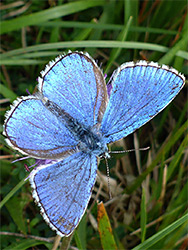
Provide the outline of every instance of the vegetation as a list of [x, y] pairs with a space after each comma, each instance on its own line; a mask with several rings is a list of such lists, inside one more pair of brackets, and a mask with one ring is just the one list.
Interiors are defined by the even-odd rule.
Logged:
[[[23, 164], [32, 165], [35, 161], [31, 159], [12, 163], [13, 160], [18, 159], [21, 155], [8, 147], [4, 140], [4, 136], [0, 134], [1, 142], [1, 204], [1, 249], [53, 249], [67, 249], [70, 242], [70, 249], [174, 249], [186, 249], [188, 224], [187, 208], [188, 204], [187, 151], [188, 140], [187, 133], [187, 84], [182, 91], [168, 107], [147, 124], [133, 134], [112, 145], [112, 150], [122, 150], [136, 148], [151, 147], [147, 150], [131, 152], [124, 154], [114, 154], [108, 162], [110, 169], [110, 187], [113, 197], [110, 201], [106, 173], [106, 166], [104, 161], [100, 162], [98, 178], [86, 214], [72, 237], [71, 243], [69, 238], [60, 239], [48, 226], [41, 217], [38, 207], [34, 204], [29, 183], [24, 180], [28, 175]], [[26, 90], [32, 93], [36, 90], [36, 80], [40, 73], [47, 63], [58, 55], [70, 50], [87, 51], [101, 66], [109, 79], [114, 69], [126, 61], [133, 61], [142, 59], [168, 65], [187, 75], [188, 16], [186, 11], [187, 2], [183, 0], [140, 1], [134, 0], [117, 1], [113, 0], [80, 0], [18, 1], [6, 0], [1, 2], [1, 58], [0, 62], [2, 67], [0, 91], [1, 97], [1, 133], [3, 130], [4, 114], [16, 96], [27, 95]], [[103, 216], [97, 216], [97, 204], [95, 199], [103, 201], [104, 205], [98, 205], [98, 210]]]

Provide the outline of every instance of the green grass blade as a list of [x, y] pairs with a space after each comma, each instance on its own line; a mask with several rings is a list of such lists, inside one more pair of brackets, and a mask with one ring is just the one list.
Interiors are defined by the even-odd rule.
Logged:
[[17, 226], [19, 230], [25, 234], [26, 234], [26, 229], [25, 220], [23, 214], [23, 206], [25, 205], [21, 200], [21, 198], [19, 198], [16, 196], [13, 197], [13, 198], [9, 200], [6, 204], [6, 207], [9, 212], [9, 213]]
[[[180, 57], [176, 57], [174, 61], [174, 66], [173, 64], [174, 68], [175, 68], [180, 71], [182, 70], [183, 64], [183, 59]], [[188, 28], [188, 15], [186, 15], [183, 28], [182, 31], [183, 34], [188, 36], [187, 32]], [[188, 46], [188, 44], [183, 44], [181, 48], [181, 50], [184, 49], [182, 50], [187, 50]]]
[[146, 203], [146, 197], [145, 190], [146, 189], [142, 188], [142, 193], [141, 208], [141, 224], [140, 222], [141, 226], [141, 242], [144, 242], [146, 233], [146, 228], [147, 218]]
[[179, 42], [166, 53], [167, 54], [163, 56], [158, 62], [161, 64], [170, 64], [170, 63], [177, 53], [177, 52], [186, 46], [187, 46], [188, 42], [188, 31]]
[[7, 201], [25, 184], [25, 179], [22, 180], [10, 191], [0, 203], [0, 209], [4, 206]]
[[[41, 52], [37, 52], [22, 54], [18, 56], [12, 57], [12, 60], [20, 60], [20, 63], [22, 58], [27, 58], [44, 57], [48, 58], [52, 56], [54, 56], [54, 57], [59, 55], [62, 53], [58, 51], [43, 51]], [[41, 63], [42, 61], [40, 62], [39, 60], [38, 63]]]
[[[88, 28], [100, 30], [119, 30], [121, 31], [124, 27], [124, 25], [117, 24], [99, 23], [82, 22], [76, 21], [49, 21], [42, 23], [38, 24], [38, 26], [45, 27], [54, 27], [73, 28], [78, 28], [83, 29]], [[157, 34], [174, 35], [176, 35], [178, 32], [174, 30], [170, 30], [155, 28], [149, 27], [131, 26], [130, 28], [130, 32], [134, 32], [145, 33], [145, 32]]]
[[77, 231], [75, 231], [74, 235], [74, 239], [79, 250], [84, 250], [82, 242], [79, 236]]
[[[90, 41], [71, 41], [67, 42], [49, 43], [37, 45], [29, 46], [28, 47], [14, 50], [1, 54], [1, 59], [0, 64], [3, 65], [9, 57], [24, 54], [29, 52], [33, 52], [53, 49], [63, 49], [63, 51], [67, 48], [73, 47], [78, 48], [84, 48], [82, 47], [89, 48], [97, 48], [95, 47], [102, 48], [121, 48], [136, 49], [151, 50], [166, 53], [169, 49], [166, 47], [161, 45], [148, 43], [140, 42], [120, 41], [101, 41], [103, 40], [98, 41], [92, 40], [88, 40]], [[179, 56], [188, 59], [188, 52], [184, 51], [178, 51], [175, 56]]]
[[181, 158], [184, 153], [184, 150], [186, 150], [188, 143], [188, 135], [186, 135], [184, 139], [178, 149], [174, 155], [174, 157], [172, 161], [171, 160], [169, 167], [168, 165], [167, 178], [167, 182], [170, 179], [175, 169]]
[[[109, 9], [112, 7], [108, 5], [105, 5], [103, 9], [102, 15], [101, 13], [99, 20], [98, 21], [99, 26], [100, 25], [102, 25], [108, 22], [110, 14], [109, 16]], [[95, 41], [103, 39], [102, 38], [102, 34], [103, 30], [93, 30], [93, 31], [90, 35], [88, 40], [95, 40]], [[92, 48], [87, 48], [87, 52], [92, 55], [95, 53], [96, 49], [96, 47], [90, 47]]]
[[9, 100], [12, 101], [16, 99], [17, 97], [17, 95], [12, 91], [5, 86], [1, 84], [0, 85], [0, 95], [1, 93], [3, 97], [11, 99]]
[[[183, 187], [183, 189], [181, 189], [182, 182], [182, 178], [176, 181], [176, 185], [173, 189], [173, 195], [169, 201], [168, 204], [165, 215], [158, 228], [158, 231], [160, 231], [164, 229], [170, 225], [174, 220], [174, 218], [179, 218], [180, 214], [184, 214], [187, 209], [187, 199], [188, 181]], [[182, 177], [182, 174], [180, 174], [180, 177]], [[176, 208], [180, 207], [179, 208], [179, 209]]]
[[80, 1], [64, 4], [61, 6], [54, 7], [49, 9], [45, 10], [25, 16], [20, 17], [12, 20], [4, 21], [0, 23], [0, 34], [8, 33], [8, 32], [20, 29], [24, 27], [32, 25], [36, 25], [43, 22], [49, 21], [49, 20], [61, 17], [72, 14], [76, 12], [82, 11], [92, 7], [105, 5], [103, 0], [96, 0], [94, 1]]
[[156, 157], [150, 165], [141, 175], [137, 177], [133, 184], [129, 187], [125, 189], [125, 192], [129, 194], [131, 193], [138, 188], [146, 177], [155, 167], [160, 160], [163, 154], [167, 153], [170, 149], [183, 134], [187, 131], [188, 127], [188, 121], [186, 121], [178, 131], [173, 135], [171, 137], [166, 143], [162, 145]]
[[124, 22], [126, 25], [127, 21], [128, 23], [131, 16], [133, 17], [133, 23], [134, 25], [137, 24], [138, 8], [138, 0], [125, 0], [124, 7]]
[[[131, 16], [133, 18], [132, 23], [132, 25], [137, 26], [138, 22], [138, 17], [139, 1], [137, 0], [124, 0], [124, 24], [126, 24], [130, 21], [129, 20]], [[131, 40], [136, 41], [138, 36], [139, 35], [135, 32], [131, 34]]]
[[[113, 49], [112, 49], [109, 60], [108, 61], [106, 68], [104, 72], [105, 73], [107, 73], [112, 64], [116, 59], [120, 53], [122, 49], [123, 48], [115, 48]], [[117, 39], [118, 40], [122, 41], [126, 40], [129, 29], [130, 26], [132, 21], [132, 17], [130, 17], [128, 21], [126, 26], [124, 28], [120, 33]]]
[[14, 58], [10, 58], [12, 59], [2, 59], [1, 63], [3, 63], [0, 65], [16, 65], [14, 66], [19, 65], [35, 65], [42, 64], [46, 63], [46, 61], [40, 60], [24, 59]]
[[139, 250], [144, 249], [144, 250], [148, 249], [158, 242], [159, 241], [163, 239], [164, 237], [168, 235], [175, 230], [185, 223], [187, 223], [188, 225], [188, 214], [186, 214], [180, 218], [173, 223], [151, 237], [149, 238], [145, 241], [134, 248], [131, 250]]
[[79, 224], [78, 228], [75, 230], [74, 234], [74, 238], [76, 242], [76, 244], [79, 250], [80, 249], [84, 249], [82, 250], [86, 249], [86, 245], [87, 227], [86, 215], [84, 215], [84, 216]]
[[44, 244], [46, 245], [46, 242], [40, 241], [33, 239], [25, 239], [21, 240], [15, 243], [15, 242], [9, 246], [3, 249], [6, 250], [25, 250], [30, 248], [31, 247]]

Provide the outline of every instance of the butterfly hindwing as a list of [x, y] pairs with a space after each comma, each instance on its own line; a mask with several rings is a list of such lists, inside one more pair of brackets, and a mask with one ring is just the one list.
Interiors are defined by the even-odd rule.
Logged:
[[122, 65], [115, 73], [112, 80], [113, 89], [112, 89], [109, 102], [102, 121], [101, 132], [106, 139], [106, 143], [108, 143], [121, 139], [139, 128], [151, 119], [168, 105], [174, 98], [182, 88], [186, 79], [174, 69], [170, 69], [165, 66], [160, 67], [157, 63], [148, 63], [145, 61], [141, 61], [137, 63], [130, 62]]
[[67, 236], [72, 233], [72, 232], [78, 224], [82, 217], [88, 204], [95, 181], [97, 173], [97, 160], [96, 156], [90, 155], [83, 153], [77, 153], [70, 156], [63, 160], [48, 166], [42, 166], [37, 168], [31, 173], [30, 178], [31, 185], [33, 189], [33, 196], [40, 207], [41, 208], [41, 212], [45, 220], [50, 226], [54, 230], [61, 236]]

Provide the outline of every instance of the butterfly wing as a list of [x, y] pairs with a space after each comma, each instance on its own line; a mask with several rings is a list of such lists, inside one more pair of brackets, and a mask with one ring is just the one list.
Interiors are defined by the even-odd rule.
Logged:
[[60, 122], [56, 116], [46, 109], [41, 100], [40, 100], [33, 96], [28, 96], [30, 97], [25, 97], [16, 101], [10, 111], [8, 111], [7, 116], [4, 127], [4, 134], [7, 138], [7, 143], [14, 148], [18, 150], [23, 154], [27, 154], [36, 158], [54, 159], [58, 158], [62, 158], [71, 153], [75, 152], [78, 142], [73, 136], [67, 128]]
[[[39, 78], [39, 90], [42, 95], [43, 96], [56, 104], [64, 111], [86, 127], [91, 127], [95, 124], [101, 122], [107, 103], [107, 92], [104, 78], [101, 71], [92, 58], [85, 54], [74, 52], [62, 57], [57, 58], [55, 62], [50, 63], [42, 74], [42, 78]], [[7, 114], [7, 117], [4, 128], [4, 135], [8, 138], [7, 140], [8, 144], [24, 154], [28, 154], [34, 158], [55, 159], [65, 157], [75, 152], [77, 146], [79, 142], [77, 140], [58, 118], [58, 113], [55, 114], [45, 107], [38, 95], [34, 96], [24, 97], [15, 102], [12, 108]]]
[[107, 105], [107, 93], [105, 81], [102, 73], [100, 69], [92, 58], [87, 54], [77, 52], [73, 52], [66, 55], [56, 58], [55, 62], [51, 62], [42, 73], [42, 78], [39, 78], [39, 91], [41, 91], [45, 97], [54, 102], [66, 112], [81, 123], [88, 127], [101, 122], [104, 113]]
[[101, 129], [107, 143], [109, 143], [121, 139], [140, 127], [151, 119], [162, 110], [174, 99], [185, 83], [185, 78], [174, 69], [169, 69], [166, 65], [161, 67], [156, 63], [148, 63], [144, 61], [141, 61], [137, 63], [130, 62], [122, 65], [115, 73], [112, 81], [113, 87], [108, 105], [102, 121]]
[[78, 224], [82, 217], [85, 211], [90, 198], [92, 189], [94, 185], [97, 173], [97, 158], [94, 156], [79, 152], [68, 157], [62, 161], [59, 162], [52, 165], [38, 167], [37, 169], [33, 170], [30, 176], [30, 180], [33, 191], [33, 196], [40, 207], [42, 215], [51, 228], [57, 232], [61, 236], [67, 236], [72, 233], [72, 232]]

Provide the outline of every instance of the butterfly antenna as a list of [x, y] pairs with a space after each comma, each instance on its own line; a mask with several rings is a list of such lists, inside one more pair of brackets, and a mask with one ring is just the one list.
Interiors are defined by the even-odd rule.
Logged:
[[107, 177], [108, 183], [109, 197], [111, 201], [112, 197], [110, 186], [110, 180], [109, 182], [110, 178], [109, 175], [110, 177], [109, 172], [110, 172], [109, 169], [108, 161], [106, 157], [105, 158], [106, 165], [107, 171]]
[[110, 155], [112, 153], [125, 153], [137, 151], [144, 151], [149, 149], [151, 147], [147, 147], [145, 148], [133, 149], [121, 151], [109, 151]]
[[25, 156], [27, 157], [23, 157], [15, 160], [10, 163], [13, 163], [24, 160], [30, 158], [30, 156]]
[[27, 88], [26, 90], [27, 94], [31, 95], [31, 94]]

